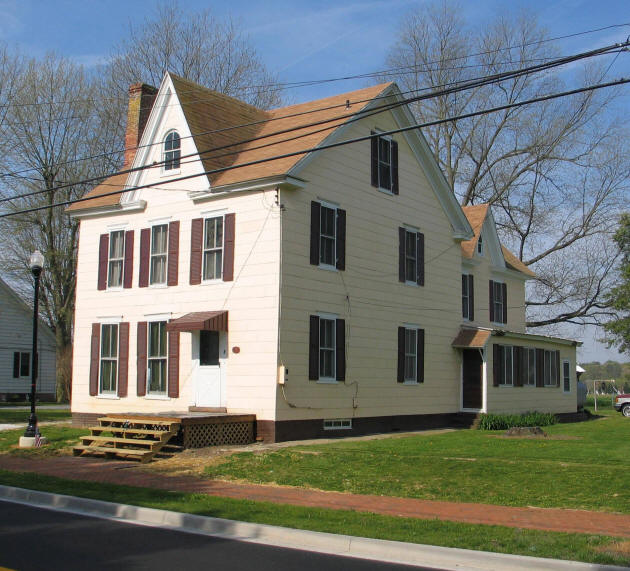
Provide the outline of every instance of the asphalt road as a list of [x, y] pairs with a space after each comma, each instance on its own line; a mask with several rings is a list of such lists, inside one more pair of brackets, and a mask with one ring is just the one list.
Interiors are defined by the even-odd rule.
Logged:
[[373, 571], [423, 569], [423, 568], [342, 557], [215, 538], [70, 514], [0, 501], [0, 567], [21, 571], [78, 570], [84, 571], [141, 569], [162, 570], [213, 570], [226, 571], [251, 569], [255, 571], [315, 571], [324, 570]]

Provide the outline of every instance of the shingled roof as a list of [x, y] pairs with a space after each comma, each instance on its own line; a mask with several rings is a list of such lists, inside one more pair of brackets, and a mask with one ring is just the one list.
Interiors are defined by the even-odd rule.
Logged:
[[[483, 204], [461, 207], [468, 220], [473, 230], [474, 234], [472, 239], [461, 242], [461, 249], [463, 257], [470, 259], [473, 257], [484, 222], [488, 214], [490, 206], [487, 202]], [[517, 257], [504, 246], [501, 245], [504, 260], [508, 268], [518, 271], [530, 277], [536, 277], [536, 274]]]
[[[169, 74], [197, 149], [205, 171], [213, 170], [290, 153], [303, 149], [316, 147], [336, 129], [348, 120], [348, 115], [360, 112], [376, 97], [383, 93], [392, 83], [386, 83], [322, 99], [267, 111], [259, 109], [236, 99], [195, 84], [173, 74]], [[227, 185], [287, 174], [306, 154], [300, 154], [253, 165], [229, 170], [209, 176], [213, 188]], [[115, 206], [120, 203], [121, 194], [110, 194], [124, 188], [127, 176], [118, 174], [108, 178], [85, 195], [89, 199], [70, 206], [67, 211], [76, 211], [100, 207]], [[203, 152], [210, 149], [235, 144], [229, 148], [212, 153]], [[317, 126], [306, 126], [321, 121], [331, 121]], [[290, 133], [272, 134], [294, 128]], [[250, 141], [263, 136], [262, 140]], [[236, 125], [240, 127], [225, 130]]]

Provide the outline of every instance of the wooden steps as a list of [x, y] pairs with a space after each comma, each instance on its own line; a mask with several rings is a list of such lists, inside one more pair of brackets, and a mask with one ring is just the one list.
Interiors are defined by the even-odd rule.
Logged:
[[80, 437], [82, 443], [73, 446], [73, 454], [77, 456], [94, 454], [103, 455], [108, 458], [134, 459], [144, 463], [149, 461], [158, 453], [164, 454], [167, 450], [174, 451], [181, 450], [180, 446], [169, 443], [173, 437], [177, 435], [180, 428], [180, 421], [172, 419], [163, 419], [152, 417], [141, 417], [114, 415], [98, 418], [99, 425], [88, 428], [92, 434]]

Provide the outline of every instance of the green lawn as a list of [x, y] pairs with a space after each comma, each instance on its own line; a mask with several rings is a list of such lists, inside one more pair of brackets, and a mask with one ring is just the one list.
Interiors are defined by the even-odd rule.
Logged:
[[627, 554], [627, 541], [613, 537], [549, 532], [497, 526], [488, 526], [384, 516], [340, 510], [316, 509], [182, 493], [96, 483], [71, 481], [28, 473], [14, 473], [0, 470], [0, 483], [19, 487], [174, 511], [310, 530], [433, 545], [590, 562], [600, 564], [630, 565], [630, 558]]
[[[0, 407], [0, 423], [27, 423], [31, 412], [27, 410], [7, 410]], [[62, 420], [66, 420], [71, 418], [71, 414], [69, 410], [48, 410], [44, 407], [40, 409], [39, 405], [36, 410], [36, 415], [39, 422]]]
[[630, 456], [628, 452], [630, 422], [617, 413], [609, 412], [604, 418], [580, 423], [562, 424], [544, 428], [546, 432], [557, 439], [523, 439], [501, 438], [501, 432], [463, 430], [449, 433], [360, 441], [298, 446], [262, 453], [245, 452], [226, 457], [222, 462], [207, 467], [204, 474], [210, 478], [235, 479], [258, 483], [271, 483], [325, 490], [462, 502], [473, 502], [503, 505], [572, 508], [630, 513]]
[[77, 443], [80, 436], [86, 434], [86, 430], [72, 428], [67, 425], [51, 425], [40, 428], [42, 435], [48, 439], [49, 443], [47, 446], [41, 448], [21, 449], [16, 449], [20, 436], [24, 435], [24, 429], [0, 431], [0, 453], [7, 453], [25, 455], [45, 455], [58, 454], [64, 451], [69, 451], [69, 447]]

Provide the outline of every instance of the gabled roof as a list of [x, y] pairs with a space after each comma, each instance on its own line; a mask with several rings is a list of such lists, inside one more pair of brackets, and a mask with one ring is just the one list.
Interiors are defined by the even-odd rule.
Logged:
[[[461, 207], [468, 220], [473, 230], [474, 234], [473, 239], [462, 241], [461, 246], [463, 258], [472, 259], [476, 250], [477, 243], [482, 230], [483, 225], [488, 215], [490, 207], [488, 203], [477, 205]], [[536, 274], [517, 257], [504, 246], [501, 244], [501, 249], [505, 263], [508, 268], [522, 273], [530, 277], [536, 277]]]
[[[359, 112], [392, 84], [386, 83], [314, 101], [266, 111], [254, 107], [236, 99], [203, 87], [172, 74], [168, 74], [180, 103], [205, 171], [272, 157], [318, 146], [340, 126], [348, 120], [347, 115]], [[216, 187], [286, 174], [306, 155], [302, 154], [218, 173], [210, 176], [212, 187]], [[128, 175], [114, 175], [87, 193], [85, 197], [95, 199], [80, 202], [70, 206], [67, 211], [75, 211], [98, 207], [115, 206], [120, 203], [121, 194], [104, 195], [124, 188]], [[237, 145], [212, 153], [203, 153], [207, 150], [261, 137], [266, 138]], [[289, 133], [270, 134], [321, 121], [331, 121], [321, 125], [301, 128]], [[243, 125], [234, 129], [225, 130], [236, 125]]]

